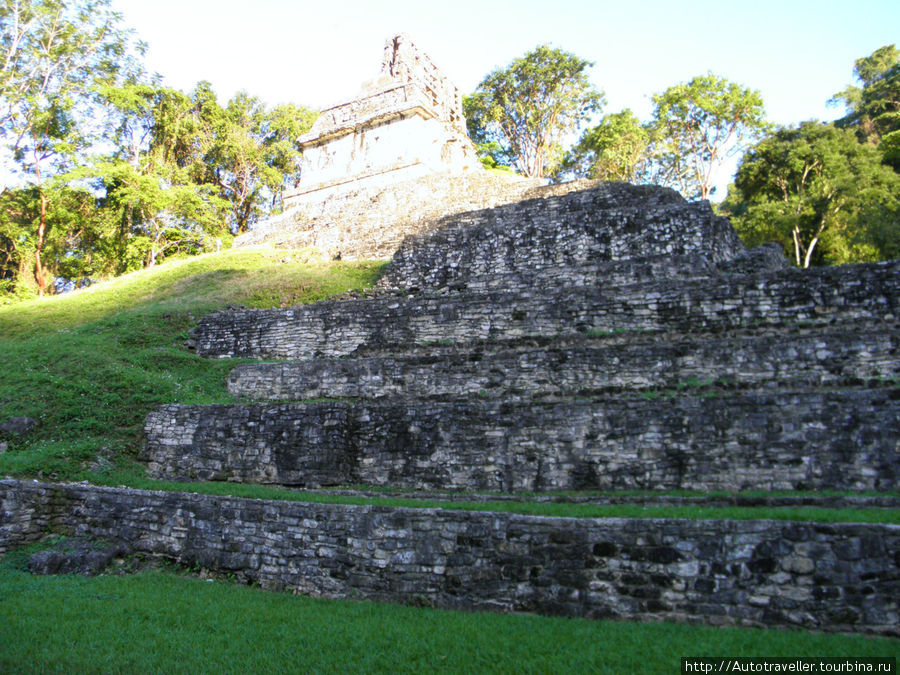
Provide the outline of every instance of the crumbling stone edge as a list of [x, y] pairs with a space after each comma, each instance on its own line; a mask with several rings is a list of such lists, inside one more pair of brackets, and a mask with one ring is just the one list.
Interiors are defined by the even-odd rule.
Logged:
[[541, 614], [638, 620], [696, 621], [720, 625], [775, 626], [900, 636], [900, 526], [888, 524], [831, 524], [764, 521], [536, 517], [502, 513], [287, 502], [5, 479], [0, 481], [0, 553], [41, 538], [50, 531], [122, 541], [134, 552], [155, 555], [255, 582], [268, 589], [289, 589], [316, 596], [369, 599], [459, 609], [536, 612]]

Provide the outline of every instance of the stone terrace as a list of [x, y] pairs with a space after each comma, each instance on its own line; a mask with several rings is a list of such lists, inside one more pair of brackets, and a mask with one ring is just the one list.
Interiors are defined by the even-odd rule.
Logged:
[[[884, 497], [840, 496], [840, 505], [896, 506], [900, 442], [900, 261], [803, 271], [789, 268], [776, 246], [746, 251], [727, 221], [665, 189], [617, 184], [542, 187], [524, 201], [443, 218], [405, 241], [372, 294], [274, 311], [228, 310], [202, 319], [192, 343], [204, 357], [270, 359], [237, 366], [227, 382], [240, 404], [210, 406], [165, 405], [147, 417], [145, 458], [153, 475], [163, 478], [271, 483], [306, 487], [351, 485], [443, 492], [448, 501], [470, 491], [496, 491], [508, 500], [560, 490], [815, 490], [876, 491]], [[0, 547], [35, 538], [48, 527], [127, 540], [135, 549], [237, 575], [270, 588], [289, 588], [318, 595], [426, 602], [434, 606], [529, 611], [577, 616], [773, 625], [900, 635], [898, 525], [660, 519], [550, 518], [446, 510], [292, 503], [0, 481]], [[771, 506], [823, 497], [758, 498]], [[672, 504], [672, 495], [645, 502]]]
[[406, 237], [373, 296], [277, 310], [228, 310], [203, 319], [194, 340], [204, 356], [290, 360], [239, 365], [229, 377], [229, 391], [245, 399], [273, 402], [209, 407], [166, 406], [147, 418], [147, 458], [152, 472], [161, 477], [274, 483], [311, 487], [354, 484], [437, 490], [534, 491], [584, 489], [805, 490], [814, 489], [882, 490], [896, 488], [900, 430], [898, 333], [900, 262], [799, 271], [771, 246], [746, 252], [727, 220], [716, 217], [705, 203], [688, 203], [670, 189], [603, 182], [580, 190], [549, 188], [546, 196], [441, 219], [429, 233]]

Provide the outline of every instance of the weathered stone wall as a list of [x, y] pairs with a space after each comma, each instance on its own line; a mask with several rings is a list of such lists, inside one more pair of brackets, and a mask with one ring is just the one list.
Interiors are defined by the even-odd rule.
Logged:
[[894, 388], [827, 392], [751, 393], [708, 397], [632, 398], [545, 403], [496, 400], [371, 403], [336, 402], [225, 406], [164, 406], [147, 417], [145, 453], [151, 471], [156, 477], [288, 484], [308, 486], [362, 484], [421, 489], [520, 491], [606, 489], [785, 490], [843, 489], [872, 490], [896, 488], [900, 463], [900, 389]]
[[340, 256], [344, 259], [389, 259], [407, 234], [428, 230], [433, 219], [452, 214], [487, 208], [521, 199], [530, 190], [539, 188], [540, 182], [475, 170], [461, 175], [435, 174], [398, 182], [395, 178], [383, 181], [374, 177], [369, 181], [321, 186], [322, 194], [310, 192], [293, 200], [296, 206], [282, 215], [256, 224], [253, 229], [235, 239], [235, 246], [266, 244], [289, 248], [315, 247], [331, 257]]
[[476, 341], [517, 339], [526, 336], [563, 336], [589, 332], [637, 331], [714, 332], [748, 327], [864, 321], [893, 321], [900, 316], [900, 260], [884, 263], [803, 270], [789, 269], [765, 275], [728, 275], [684, 281], [667, 280], [624, 286], [538, 289], [531, 293], [495, 291], [479, 293], [385, 297], [323, 302], [308, 306], [268, 310], [228, 310], [202, 318], [195, 335], [196, 348], [202, 356], [300, 359], [349, 355], [361, 347], [382, 347], [448, 340], [459, 344]]
[[867, 632], [897, 636], [900, 587], [900, 526], [877, 524], [827, 524], [742, 521], [544, 518], [495, 513], [280, 502], [70, 485], [52, 485], [0, 480], [0, 552], [39, 538], [50, 529], [128, 542], [132, 549], [255, 581], [265, 588], [295, 589], [307, 594], [433, 604], [437, 607], [518, 611], [597, 618], [698, 621], [721, 624], [794, 626], [820, 630]]
[[363, 85], [362, 93], [355, 98], [322, 111], [311, 130], [300, 139], [301, 144], [329, 137], [337, 133], [349, 131], [396, 111], [398, 103], [406, 103], [410, 95], [405, 94], [400, 102], [391, 97], [398, 89], [409, 87], [425, 115], [465, 133], [465, 120], [462, 107], [462, 98], [458, 90], [443, 74], [426, 53], [419, 49], [407, 35], [400, 34], [387, 40], [384, 49], [380, 74], [378, 78]]
[[485, 343], [479, 348], [451, 345], [425, 345], [368, 357], [351, 359], [321, 359], [276, 363], [250, 363], [236, 366], [228, 377], [228, 390], [235, 395], [261, 400], [304, 400], [316, 398], [468, 398], [482, 396], [533, 399], [566, 396], [582, 396], [621, 390], [671, 389], [709, 384], [743, 388], [777, 383], [784, 388], [856, 385], [867, 380], [900, 380], [900, 326], [879, 325], [867, 331], [863, 325], [840, 331], [775, 331], [771, 334], [701, 339], [676, 339], [675, 335], [583, 337], [553, 340], [549, 345], [528, 341], [505, 348]]
[[434, 230], [407, 238], [394, 256], [384, 275], [383, 284], [391, 288], [436, 289], [460, 283], [471, 277], [555, 267], [564, 268], [592, 261], [624, 260], [659, 255], [699, 254], [714, 263], [729, 260], [745, 250], [728, 220], [714, 215], [707, 202], [688, 203], [674, 191], [654, 186], [636, 186], [624, 183], [599, 183], [592, 188], [523, 201], [473, 213], [445, 218], [437, 223]]

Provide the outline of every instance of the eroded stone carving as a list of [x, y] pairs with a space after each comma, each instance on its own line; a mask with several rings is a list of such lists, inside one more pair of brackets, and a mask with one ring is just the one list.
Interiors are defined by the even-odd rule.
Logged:
[[357, 189], [362, 185], [386, 185], [438, 172], [457, 173], [479, 167], [474, 147], [466, 135], [460, 92], [439, 70], [427, 55], [416, 47], [408, 36], [399, 34], [386, 42], [380, 77], [365, 84], [357, 98], [322, 111], [310, 132], [299, 139], [304, 155], [300, 187], [285, 195], [285, 208], [291, 208], [311, 200], [321, 200], [347, 189]]

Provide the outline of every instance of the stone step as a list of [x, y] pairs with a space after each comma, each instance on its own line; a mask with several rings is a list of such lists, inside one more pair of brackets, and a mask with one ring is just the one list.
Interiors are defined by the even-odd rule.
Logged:
[[510, 273], [544, 267], [568, 267], [594, 261], [617, 261], [656, 255], [701, 255], [714, 264], [732, 259], [745, 250], [727, 219], [715, 216], [707, 202], [687, 202], [673, 191], [653, 186], [636, 186], [618, 183], [603, 183], [592, 188], [449, 217], [437, 222], [434, 230], [406, 238], [384, 273], [382, 285], [403, 289], [435, 289], [462, 283], [471, 277]]
[[296, 362], [241, 364], [228, 375], [228, 391], [234, 395], [261, 400], [301, 400], [319, 398], [466, 398], [481, 396], [533, 399], [592, 395], [624, 390], [681, 389], [687, 392], [708, 386], [743, 387], [777, 386], [781, 388], [853, 386], [870, 379], [900, 380], [900, 327], [895, 325], [892, 330], [824, 332], [816, 334], [747, 336], [701, 340], [633, 342], [608, 346], [602, 338], [580, 338], [575, 345], [517, 349], [504, 349], [489, 345], [472, 348], [436, 345], [418, 354], [400, 354], [351, 359], [319, 359]]
[[[445, 286], [427, 289], [429, 295], [463, 291], [473, 293], [496, 292], [516, 292], [533, 294], [540, 291], [589, 287], [595, 289], [612, 288], [640, 283], [651, 283], [663, 278], [678, 281], [710, 278], [719, 274], [718, 268], [705, 257], [699, 254], [691, 253], [679, 255], [663, 255], [635, 258], [621, 261], [591, 260], [567, 265], [535, 264], [529, 268], [510, 271], [498, 270], [491, 273], [470, 276], [462, 280], [454, 280]], [[411, 294], [412, 290], [404, 289], [402, 294]]]
[[361, 348], [383, 348], [444, 341], [456, 343], [512, 340], [530, 336], [567, 336], [595, 332], [634, 331], [717, 332], [739, 328], [866, 321], [891, 321], [900, 316], [900, 261], [805, 270], [789, 269], [758, 275], [729, 275], [682, 281], [664, 280], [611, 288], [581, 287], [525, 292], [503, 291], [403, 297], [398, 296], [329, 301], [283, 309], [221, 311], [200, 320], [193, 343], [202, 356], [295, 359], [348, 356]]
[[[257, 223], [247, 232], [235, 239], [235, 247], [267, 243], [276, 247], [299, 248], [315, 247], [330, 258], [339, 255], [345, 260], [389, 259], [407, 235], [427, 230], [434, 220], [453, 214], [491, 208], [502, 204], [553, 193], [554, 186], [541, 186], [539, 179], [525, 179], [514, 175], [504, 176], [485, 171], [458, 174], [437, 173], [389, 184], [372, 184], [354, 183], [325, 199], [320, 191], [293, 198], [286, 193], [286, 211], [282, 214]], [[566, 186], [568, 190], [588, 187], [590, 183], [581, 182]]]
[[868, 633], [899, 637], [897, 599], [900, 595], [900, 526], [884, 523], [804, 523], [769, 520], [729, 520], [658, 518], [564, 518], [475, 511], [263, 500], [198, 494], [0, 479], [0, 553], [38, 540], [49, 532], [127, 543], [135, 553], [195, 568], [200, 567], [264, 588], [338, 598], [357, 598], [469, 610], [510, 611], [640, 621], [669, 620]]
[[336, 402], [266, 405], [164, 406], [147, 417], [145, 454], [152, 475], [162, 478], [238, 481], [310, 486], [360, 484], [410, 489], [490, 490], [503, 492], [587, 489], [796, 490], [896, 490], [900, 462], [900, 388], [827, 392], [746, 393], [713, 397], [642, 398], [548, 403], [512, 403], [503, 401], [364, 403]]
[[873, 496], [869, 494], [801, 493], [785, 494], [777, 493], [727, 493], [719, 491], [708, 494], [697, 493], [686, 495], [646, 491], [627, 491], [622, 493], [609, 491], [555, 492], [542, 494], [528, 493], [464, 492], [454, 491], [408, 491], [385, 488], [345, 487], [328, 487], [324, 488], [293, 488], [299, 493], [320, 496], [354, 497], [365, 499], [402, 499], [451, 505], [455, 503], [476, 503], [488, 506], [498, 503], [539, 504], [573, 504], [597, 506], [636, 505], [648, 508], [659, 508], [688, 506], [716, 508], [801, 508], [808, 507], [820, 509], [900, 509], [900, 495], [890, 494]]
[[[495, 270], [489, 273], [469, 276], [462, 280], [453, 280], [446, 286], [428, 289], [428, 295], [464, 291], [474, 293], [512, 291], [532, 294], [543, 290], [550, 291], [566, 288], [588, 287], [598, 290], [658, 281], [662, 279], [673, 281], [705, 280], [714, 284], [721, 275], [771, 272], [787, 268], [789, 264], [778, 245], [766, 245], [751, 250], [723, 263], [714, 264], [706, 256], [696, 253], [645, 256], [613, 261], [594, 259], [567, 265], [559, 265], [535, 262], [532, 266], [514, 271]], [[389, 290], [380, 281], [379, 292]], [[397, 295], [395, 289], [388, 294]]]

